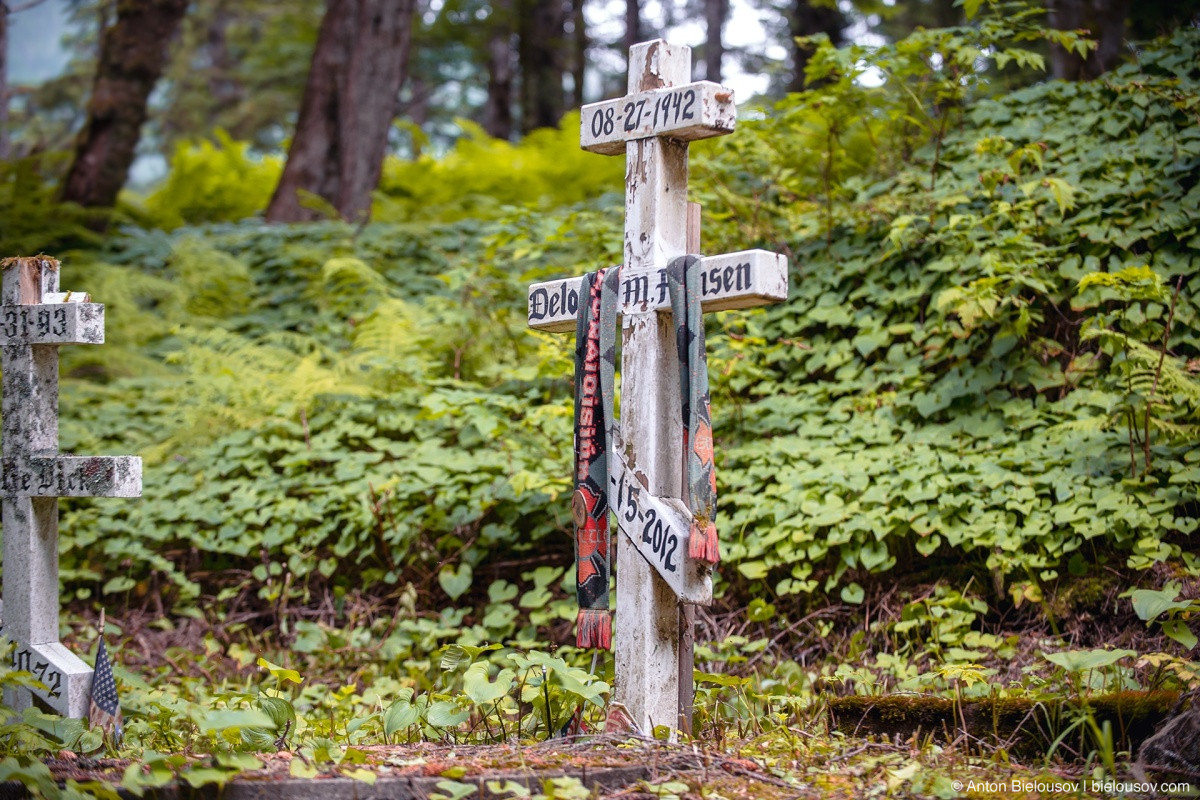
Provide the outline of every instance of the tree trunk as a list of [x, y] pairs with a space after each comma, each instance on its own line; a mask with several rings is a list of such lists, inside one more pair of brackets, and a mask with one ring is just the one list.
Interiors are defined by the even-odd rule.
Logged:
[[[228, 30], [234, 19], [229, 0], [218, 0], [206, 37], [207, 51], [211, 66], [208, 82], [210, 93], [215, 109], [228, 108], [244, 100], [244, 87], [240, 85], [234, 77], [237, 65], [228, 45]], [[234, 130], [233, 135], [238, 136], [251, 133]]]
[[963, 16], [961, 7], [955, 7], [955, 0], [934, 0], [934, 22], [936, 27], [943, 28], [957, 26], [963, 24]]
[[572, 64], [571, 71], [573, 82], [571, 97], [571, 107], [577, 109], [583, 105], [584, 95], [584, 84], [587, 59], [587, 51], [589, 43], [584, 12], [584, 0], [572, 0], [571, 9], [571, 16], [573, 31]]
[[[844, 43], [844, 31], [848, 23], [841, 11], [834, 5], [816, 5], [810, 0], [796, 0], [789, 18], [789, 26], [792, 39], [823, 33], [827, 35], [834, 46], [839, 46]], [[794, 92], [802, 91], [805, 86], [805, 68], [813, 52], [813, 48], [794, 44], [793, 49], [793, 70], [788, 90]]]
[[7, 160], [9, 156], [8, 108], [9, 104], [7, 76], [7, 29], [9, 9], [5, 0], [0, 0], [0, 160]]
[[513, 116], [512, 111], [514, 67], [512, 56], [512, 24], [511, 5], [505, 0], [495, 0], [492, 5], [492, 16], [493, 20], [488, 42], [488, 73], [487, 96], [484, 109], [484, 128], [493, 138], [509, 140], [513, 132]]
[[174, 37], [186, 12], [188, 0], [118, 0], [115, 23], [103, 31], [93, 90], [87, 105], [87, 120], [76, 141], [74, 159], [63, 182], [61, 196], [62, 200], [92, 207], [113, 207], [134, 159], [142, 125], [147, 117], [147, 100], [166, 64], [168, 44]]
[[387, 145], [388, 134], [407, 68], [416, 0], [329, 0], [319, 33], [292, 142], [281, 178], [265, 214], [269, 222], [311, 221], [323, 217], [319, 210], [303, 206], [300, 192], [308, 192], [325, 199], [345, 220], [357, 222], [370, 217], [370, 192], [377, 186]]
[[1132, 0], [1048, 0], [1047, 5], [1050, 27], [1060, 30], [1090, 29], [1090, 36], [1099, 46], [1083, 58], [1056, 45], [1051, 45], [1051, 68], [1054, 78], [1068, 80], [1087, 80], [1095, 78], [1118, 65], [1125, 36], [1126, 19]]
[[728, 15], [728, 0], [705, 0], [704, 5], [706, 24], [705, 62], [706, 68], [705, 76], [707, 80], [720, 83], [721, 79], [724, 50], [722, 35], [723, 26]]
[[556, 126], [564, 112], [564, 99], [563, 82], [565, 58], [565, 17], [562, 0], [518, 0], [518, 28], [519, 38], [518, 55], [521, 73], [522, 117], [522, 131], [527, 133], [538, 128]]
[[624, 47], [626, 56], [633, 46], [643, 40], [643, 33], [641, 24], [639, 0], [626, 0], [625, 17], [625, 28]]

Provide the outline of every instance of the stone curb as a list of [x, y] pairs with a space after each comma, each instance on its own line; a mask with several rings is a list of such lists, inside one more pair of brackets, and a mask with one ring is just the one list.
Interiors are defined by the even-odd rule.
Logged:
[[[437, 784], [447, 779], [438, 777], [380, 776], [374, 784], [343, 777], [306, 779], [286, 778], [280, 780], [244, 778], [234, 779], [222, 789], [214, 784], [195, 789], [187, 785], [174, 784], [145, 791], [142, 800], [275, 800], [426, 800], [439, 791]], [[605, 791], [621, 789], [650, 776], [651, 769], [646, 765], [574, 771], [552, 771], [541, 773], [503, 771], [481, 775], [477, 777], [465, 776], [457, 781], [477, 786], [478, 790], [470, 796], [470, 800], [498, 800], [512, 795], [491, 793], [485, 784], [490, 781], [512, 781], [539, 792], [544, 781], [554, 778], [575, 777], [591, 791]], [[0, 800], [25, 800], [31, 796], [22, 783], [10, 781], [0, 784]], [[138, 800], [133, 793], [118, 787], [118, 794], [127, 800]]]

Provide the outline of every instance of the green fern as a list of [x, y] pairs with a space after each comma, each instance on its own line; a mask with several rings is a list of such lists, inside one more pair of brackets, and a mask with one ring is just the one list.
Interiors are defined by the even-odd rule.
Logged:
[[[143, 200], [144, 212], [153, 226], [171, 230], [183, 225], [236, 220], [255, 215], [265, 209], [282, 169], [282, 160], [278, 157], [255, 160], [249, 156], [250, 143], [235, 141], [219, 128], [213, 135], [216, 141], [181, 142], [176, 145], [167, 177], [161, 186]], [[129, 195], [130, 200], [136, 203], [138, 198]]]
[[386, 278], [363, 260], [353, 257], [334, 257], [323, 263], [318, 280], [313, 281], [309, 288], [309, 295], [319, 307], [330, 309], [343, 316], [360, 318], [371, 312], [379, 302], [393, 295], [393, 289]]
[[162, 390], [161, 399], [167, 401], [172, 409], [167, 427], [172, 433], [148, 453], [149, 460], [159, 460], [180, 449], [187, 449], [212, 441], [229, 431], [253, 429], [270, 419], [306, 417], [311, 406], [322, 397], [347, 397], [371, 395], [372, 387], [353, 370], [338, 366], [330, 354], [311, 346], [303, 353], [285, 345], [288, 337], [278, 337], [273, 341], [257, 341], [217, 328], [203, 330], [184, 327], [177, 334], [184, 345], [167, 359], [180, 370], [180, 377]]
[[247, 265], [226, 252], [214, 248], [193, 236], [187, 236], [175, 243], [169, 264], [182, 283], [185, 296], [185, 309], [190, 315], [223, 319], [248, 310], [253, 302], [254, 286]]

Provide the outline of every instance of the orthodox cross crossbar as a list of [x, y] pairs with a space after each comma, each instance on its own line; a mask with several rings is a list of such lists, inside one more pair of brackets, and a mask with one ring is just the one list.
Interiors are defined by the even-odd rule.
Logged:
[[0, 295], [0, 350], [2, 354], [2, 456], [0, 460], [0, 497], [4, 542], [3, 568], [3, 634], [15, 643], [13, 667], [30, 671], [47, 689], [6, 690], [5, 703], [17, 710], [30, 706], [31, 693], [63, 716], [86, 717], [93, 670], [59, 642], [58, 497], [140, 497], [142, 461], [137, 456], [83, 457], [58, 454], [58, 346], [66, 344], [101, 344], [104, 340], [104, 305], [92, 303], [85, 293], [59, 292], [58, 262], [42, 257], [5, 260]]
[[[731, 89], [708, 82], [690, 82], [691, 50], [658, 40], [636, 45], [630, 51], [627, 96], [583, 107], [580, 142], [584, 150], [626, 157], [625, 236], [618, 297], [622, 319], [620, 428], [612, 431], [613, 449], [609, 479], [611, 509], [618, 522], [616, 617], [614, 627], [616, 671], [613, 701], [624, 707], [633, 725], [645, 733], [659, 725], [688, 729], [692, 699], [692, 632], [690, 606], [711, 602], [711, 570], [707, 564], [689, 557], [686, 539], [692, 518], [682, 501], [685, 466], [676, 329], [669, 310], [666, 268], [676, 258], [698, 250], [698, 223], [689, 243], [688, 141], [732, 133], [737, 113]], [[753, 307], [781, 301], [787, 297], [787, 262], [782, 256], [759, 250], [705, 257], [700, 261], [702, 309], [706, 311]], [[572, 332], [580, 302], [580, 278], [533, 284], [529, 290], [528, 323], [534, 330]], [[646, 535], [647, 519], [655, 523], [653, 536]]]

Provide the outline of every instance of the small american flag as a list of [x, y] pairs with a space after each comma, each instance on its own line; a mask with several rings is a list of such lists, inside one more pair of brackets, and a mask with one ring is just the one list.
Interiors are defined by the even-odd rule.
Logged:
[[104, 615], [102, 611], [100, 625], [100, 639], [95, 662], [89, 709], [89, 725], [101, 727], [105, 734], [114, 744], [119, 743], [123, 735], [123, 720], [112, 669], [104, 640]]

